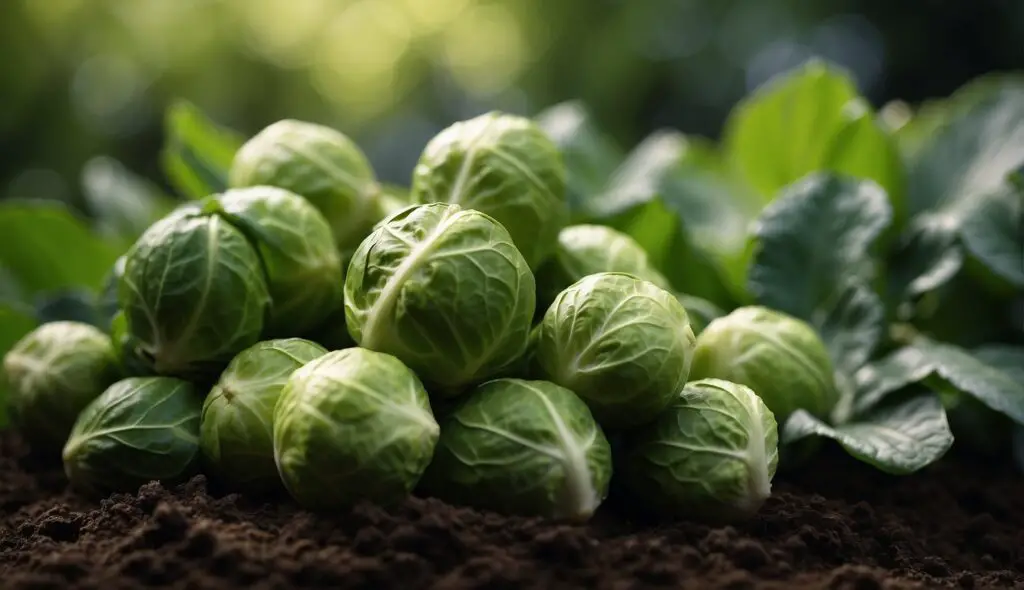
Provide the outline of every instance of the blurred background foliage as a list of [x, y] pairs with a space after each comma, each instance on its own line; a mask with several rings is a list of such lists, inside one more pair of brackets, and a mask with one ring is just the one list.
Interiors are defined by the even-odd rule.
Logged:
[[667, 127], [716, 138], [726, 115], [738, 99], [775, 74], [817, 55], [847, 67], [865, 96], [879, 106], [897, 97], [912, 103], [946, 95], [980, 73], [1024, 67], [1024, 2], [1005, 0], [891, 2], [880, 0], [799, 1], [601, 0], [3, 0], [0, 13], [0, 129], [0, 196], [57, 199], [79, 206], [83, 201], [82, 175], [110, 173], [116, 163], [159, 183], [163, 110], [178, 97], [194, 103], [216, 121], [249, 136], [276, 119], [297, 118], [332, 125], [358, 140], [383, 180], [404, 185], [425, 141], [447, 124], [495, 108], [530, 115], [562, 100], [582, 98], [599, 126], [624, 147], [631, 147], [656, 128]]

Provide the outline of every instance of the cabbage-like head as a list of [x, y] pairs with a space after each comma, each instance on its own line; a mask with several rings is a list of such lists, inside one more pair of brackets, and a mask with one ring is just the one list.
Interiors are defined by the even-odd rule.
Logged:
[[132, 377], [115, 382], [81, 412], [63, 449], [64, 470], [73, 487], [91, 496], [101, 496], [116, 492], [135, 492], [142, 485], [154, 480], [170, 484], [179, 482], [199, 471], [199, 432], [202, 397], [188, 381], [170, 377]]
[[534, 362], [543, 377], [575, 392], [585, 401], [600, 424], [607, 429], [629, 428], [651, 421], [678, 395], [690, 374], [695, 338], [685, 309], [673, 294], [652, 283], [624, 273], [598, 273], [584, 277], [560, 293], [544, 315], [536, 336]]
[[359, 147], [346, 135], [330, 127], [287, 118], [269, 125], [246, 142], [236, 154], [228, 177], [232, 187], [268, 185], [286, 189], [307, 199], [323, 214], [331, 228], [338, 250], [349, 252], [368, 234], [380, 213], [375, 201], [380, 190], [370, 163]]
[[442, 423], [440, 440], [434, 458], [423, 479], [423, 488], [430, 494], [450, 502], [504, 513], [584, 521], [590, 517], [606, 497], [612, 473], [610, 444], [584, 402], [570, 390], [550, 382], [518, 379], [497, 379], [483, 384], [472, 391]]
[[562, 157], [557, 147], [535, 122], [525, 117], [497, 112], [491, 112], [449, 126], [428, 142], [413, 172], [411, 198], [418, 203], [444, 202], [483, 212], [493, 217], [506, 228], [531, 269], [536, 269], [554, 250], [559, 232], [567, 222], [566, 171]]
[[274, 452], [279, 473], [288, 492], [301, 506], [315, 510], [344, 509], [360, 501], [372, 501], [383, 506], [401, 502], [412, 492], [432, 458], [439, 434], [439, 430], [422, 383], [412, 371], [393, 356], [360, 348], [350, 348], [328, 353], [306, 364], [291, 375], [277, 403], [274, 418]]
[[293, 372], [307, 363], [327, 353], [326, 349], [315, 343], [298, 337], [263, 341], [243, 351], [233, 359], [205, 399], [202, 410], [200, 430], [200, 445], [208, 472], [222, 482], [236, 489], [248, 491], [271, 492], [281, 488], [273, 451], [273, 413], [283, 387]]
[[743, 385], [717, 379], [690, 381], [670, 405], [652, 424], [629, 434], [626, 438], [622, 455], [623, 481], [636, 502], [659, 514], [717, 522], [738, 521], [754, 516], [771, 493], [771, 483], [778, 465], [778, 428], [773, 414], [753, 390]]
[[618, 272], [627, 273], [651, 282], [664, 289], [670, 289], [669, 282], [649, 261], [646, 251], [629, 235], [607, 226], [594, 224], [569, 225], [560, 231], [554, 255], [545, 262], [535, 274], [538, 288], [538, 308], [545, 310], [561, 291], [588, 275], [604, 272]]
[[215, 378], [235, 355], [259, 340], [270, 305], [270, 296], [260, 256], [243, 232], [217, 212], [219, 205], [213, 199], [181, 207], [148, 228], [127, 253], [118, 299], [124, 316], [127, 356], [143, 358], [158, 374], [193, 379]]
[[821, 418], [827, 418], [838, 398], [832, 364], [827, 348], [812, 326], [803, 321], [783, 313], [760, 306], [745, 306], [712, 321], [698, 337], [690, 379], [718, 378], [748, 386], [759, 395], [781, 424], [797, 409], [803, 409]]
[[3, 367], [9, 391], [7, 401], [12, 422], [35, 452], [58, 455], [82, 409], [120, 377], [115, 351], [111, 339], [99, 329], [87, 324], [69, 321], [59, 321], [42, 324], [19, 340], [3, 357]]
[[228, 190], [218, 197], [222, 215], [247, 236], [261, 258], [271, 299], [271, 305], [263, 336], [274, 338], [306, 333], [319, 325], [332, 313], [342, 307], [343, 287], [343, 268], [341, 258], [334, 244], [330, 228], [322, 214], [305, 199], [284, 189], [266, 186]]
[[383, 223], [357, 248], [349, 265], [345, 285], [346, 320], [353, 339], [361, 347], [391, 354], [413, 369], [439, 396], [453, 395], [504, 370], [524, 353], [535, 307], [535, 284], [533, 275], [505, 228], [487, 214], [453, 205], [437, 203], [406, 208]]

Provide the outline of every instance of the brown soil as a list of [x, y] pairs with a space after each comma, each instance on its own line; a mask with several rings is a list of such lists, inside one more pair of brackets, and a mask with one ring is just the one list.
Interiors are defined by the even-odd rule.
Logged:
[[11, 589], [82, 588], [329, 588], [465, 590], [700, 588], [856, 589], [897, 588], [1024, 588], [1024, 478], [1008, 467], [983, 466], [979, 461], [951, 457], [929, 471], [901, 479], [881, 475], [836, 452], [825, 452], [796, 476], [779, 476], [775, 494], [756, 519], [740, 526], [713, 528], [690, 523], [632, 524], [612, 503], [587, 526], [571, 526], [532, 519], [506, 518], [416, 497], [391, 512], [367, 504], [330, 519], [300, 511], [288, 503], [262, 503], [218, 491], [201, 476], [170, 490], [154, 483], [131, 493], [92, 503], [69, 492], [59, 468], [33, 466], [21, 443], [8, 434], [0, 440], [0, 586]]

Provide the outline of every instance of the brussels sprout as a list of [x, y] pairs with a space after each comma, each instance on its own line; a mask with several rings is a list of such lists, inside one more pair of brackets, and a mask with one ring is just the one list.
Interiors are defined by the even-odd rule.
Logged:
[[512, 379], [496, 379], [480, 385], [443, 421], [435, 456], [423, 479], [423, 490], [447, 501], [505, 513], [584, 521], [592, 515], [607, 495], [612, 472], [611, 448], [607, 439], [584, 402], [570, 390], [547, 381]]
[[61, 321], [42, 324], [19, 340], [3, 357], [3, 366], [9, 386], [8, 401], [13, 425], [20, 431], [33, 450], [45, 454], [60, 452], [81, 410], [119, 378], [115, 352], [110, 338], [97, 328], [81, 322]]
[[200, 447], [205, 461], [214, 475], [228, 485], [252, 491], [267, 492], [280, 488], [280, 480], [275, 462], [273, 448], [273, 416], [275, 405], [286, 382], [293, 372], [307, 363], [327, 353], [326, 349], [315, 343], [300, 338], [289, 338], [263, 341], [243, 351], [233, 359], [205, 400], [202, 409], [200, 432]]
[[358, 146], [345, 134], [323, 125], [288, 119], [273, 123], [248, 140], [236, 154], [230, 170], [229, 181], [232, 187], [266, 185], [279, 187], [305, 197], [323, 214], [331, 228], [338, 249], [343, 252], [350, 251], [368, 234], [380, 214], [374, 202], [380, 190], [370, 163]]
[[743, 385], [717, 379], [690, 381], [668, 408], [650, 425], [627, 436], [622, 455], [623, 482], [635, 499], [661, 514], [715, 521], [742, 520], [756, 513], [771, 493], [771, 483], [778, 465], [778, 428], [773, 414], [753, 390]]
[[555, 249], [558, 233], [567, 222], [566, 173], [561, 154], [555, 145], [536, 123], [523, 117], [495, 111], [449, 126], [428, 142], [414, 170], [410, 192], [412, 200], [419, 203], [445, 202], [480, 211], [491, 216], [504, 226], [532, 269], [536, 269]]
[[361, 347], [392, 354], [415, 371], [440, 396], [451, 396], [500, 372], [517, 360], [525, 350], [534, 312], [536, 295], [533, 275], [503, 226], [488, 215], [456, 205], [430, 204], [406, 208], [381, 225], [357, 248], [349, 265], [345, 288], [346, 320], [354, 340]]
[[686, 311], [673, 294], [649, 282], [624, 273], [596, 273], [583, 278], [559, 294], [539, 325], [536, 343], [535, 361], [541, 376], [573, 391], [585, 401], [600, 424], [607, 429], [628, 428], [649, 422], [679, 394], [689, 376], [695, 341]]
[[63, 449], [64, 471], [73, 486], [87, 494], [100, 496], [115, 492], [133, 492], [140, 486], [154, 480], [170, 483], [180, 482], [198, 470], [201, 398], [189, 382], [171, 377], [132, 377], [114, 383], [88, 405], [79, 416]]
[[279, 473], [288, 492], [301, 506], [316, 510], [343, 509], [361, 500], [371, 500], [380, 505], [390, 505], [405, 499], [416, 486], [433, 455], [439, 432], [425, 389], [415, 373], [393, 356], [360, 348], [329, 352], [294, 372], [286, 383], [275, 409], [273, 430], [274, 454]]
[[825, 345], [812, 327], [801, 320], [761, 306], [745, 306], [711, 322], [697, 339], [690, 379], [718, 378], [748, 386], [759, 395], [781, 425], [797, 409], [803, 409], [821, 418], [827, 418], [838, 398], [831, 361]]
[[214, 199], [182, 206], [147, 229], [127, 253], [119, 296], [126, 324], [126, 345], [130, 350], [129, 355], [145, 359], [158, 374], [186, 378], [205, 378], [217, 375], [236, 354], [259, 340], [271, 301], [260, 257], [242, 232], [216, 212], [220, 206]]
[[270, 311], [264, 330], [263, 337], [277, 337], [303, 333], [317, 325], [342, 305], [343, 289], [343, 266], [332, 239], [331, 230], [323, 216], [303, 198], [286, 190], [274, 187], [258, 186], [249, 188], [229, 190], [218, 197], [225, 217], [248, 236], [256, 248], [263, 263], [271, 301]]
[[536, 274], [539, 308], [546, 309], [560, 292], [585, 276], [602, 272], [618, 272], [627, 273], [651, 282], [668, 291], [670, 286], [666, 278], [650, 264], [646, 251], [630, 236], [607, 226], [588, 224], [566, 226], [558, 235], [558, 242], [554, 255], [539, 268]]

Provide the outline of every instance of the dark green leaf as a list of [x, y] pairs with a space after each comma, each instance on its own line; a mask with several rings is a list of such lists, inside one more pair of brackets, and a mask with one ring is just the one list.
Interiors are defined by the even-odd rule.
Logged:
[[[923, 215], [914, 219], [908, 229], [902, 236], [891, 258], [888, 275], [889, 279], [887, 288], [891, 306], [898, 309], [921, 295], [934, 291], [948, 282], [957, 274], [963, 265], [964, 253], [957, 243], [955, 227], [950, 226], [941, 216]], [[899, 318], [909, 319], [913, 312], [908, 308], [899, 312]]]
[[903, 166], [894, 141], [876, 119], [868, 103], [859, 95], [852, 79], [846, 71], [819, 60], [811, 60], [803, 65], [774, 78], [739, 103], [727, 120], [724, 143], [728, 154], [739, 172], [762, 196], [765, 202], [772, 200], [780, 189], [812, 172], [827, 171], [872, 180], [884, 188], [887, 196], [894, 203], [898, 220], [902, 217], [905, 183]]
[[755, 240], [753, 264], [749, 274], [749, 291], [758, 303], [807, 321], [818, 329], [829, 348], [838, 368], [851, 372], [860, 367], [870, 356], [881, 337], [884, 324], [884, 309], [879, 298], [868, 286], [874, 272], [871, 256], [874, 242], [891, 222], [891, 209], [883, 189], [873, 182], [823, 173], [810, 175], [786, 188], [780, 196], [763, 211], [753, 230]]
[[[29, 310], [5, 304], [0, 304], [0, 359], [24, 336], [37, 327], [38, 323]], [[8, 386], [6, 377], [2, 375], [2, 370], [0, 370], [0, 430], [8, 425], [7, 405]]]
[[991, 363], [997, 353], [983, 352], [983, 359], [961, 348], [919, 337], [910, 344], [858, 372], [858, 392], [857, 407], [862, 411], [872, 407], [888, 394], [914, 383], [920, 383], [935, 391], [954, 391], [975, 397], [986, 406], [1009, 417], [1017, 423], [1024, 424], [1024, 381], [1001, 369], [1004, 358], [995, 359], [997, 363]]
[[742, 282], [747, 223], [752, 216], [750, 206], [740, 192], [731, 192], [730, 184], [709, 166], [710, 155], [697, 143], [677, 132], [659, 131], [646, 138], [629, 156], [611, 179], [608, 189], [586, 203], [585, 219], [609, 225], [630, 235], [647, 251], [653, 264], [661, 271], [676, 289], [728, 307], [746, 299]]
[[960, 232], [964, 247], [970, 255], [977, 259], [983, 266], [1017, 290], [1024, 289], [1024, 226], [1021, 222], [1024, 211], [1024, 191], [1009, 182], [998, 189], [980, 197], [963, 221]]
[[133, 174], [118, 161], [107, 156], [99, 156], [88, 161], [83, 168], [81, 181], [85, 198], [95, 221], [98, 232], [111, 239], [132, 242], [150, 225], [175, 207], [175, 202], [146, 180]]
[[949, 120], [935, 133], [910, 162], [908, 204], [911, 218], [926, 211], [935, 212], [940, 211], [958, 221], [973, 207], [973, 202], [984, 195], [999, 189], [1007, 175], [1024, 162], [1024, 78], [1008, 78], [984, 88], [983, 94], [972, 98], [965, 108], [956, 109]]
[[235, 154], [244, 141], [244, 137], [233, 131], [218, 125], [205, 116], [196, 106], [186, 101], [177, 101], [168, 108], [164, 121], [165, 143], [161, 156], [161, 162], [169, 182], [183, 197], [199, 199], [226, 189], [228, 173]]
[[[999, 77], [970, 87], [962, 97], [953, 97], [945, 114], [910, 159], [908, 204], [911, 221], [893, 257], [895, 267], [890, 279], [893, 304], [898, 305], [940, 286], [957, 274], [963, 262], [963, 254], [959, 251], [961, 238], [971, 252], [996, 273], [1013, 283], [1018, 273], [1008, 267], [1020, 260], [1019, 253], [1007, 255], [1014, 230], [1012, 220], [994, 220], [998, 213], [1020, 208], [1019, 203], [1001, 202], [1008, 176], [1024, 162], [1024, 79], [1017, 77]], [[994, 232], [993, 236], [984, 235], [988, 231]]]
[[832, 427], [803, 410], [797, 410], [784, 425], [781, 441], [788, 445], [809, 436], [821, 436], [835, 440], [851, 455], [888, 473], [901, 475], [915, 472], [939, 460], [952, 447], [953, 437], [942, 404], [935, 394], [926, 393], [913, 396], [896, 404], [877, 407], [848, 423]]
[[567, 195], [572, 216], [576, 218], [586, 201], [602, 191], [615, 169], [622, 161], [624, 157], [622, 150], [600, 131], [595, 125], [588, 110], [580, 101], [573, 100], [554, 105], [536, 115], [536, 121], [554, 142], [562, 153], [567, 172]]
[[972, 356], [986, 365], [998, 369], [1019, 383], [1024, 384], [1024, 346], [996, 345], [984, 345], [971, 351]]
[[78, 288], [94, 290], [99, 288], [107, 272], [122, 250], [123, 246], [109, 243], [93, 232], [85, 221], [74, 214], [65, 205], [52, 201], [28, 201], [10, 200], [0, 204], [0, 265], [9, 270], [19, 283], [26, 296], [33, 296], [41, 292]]

